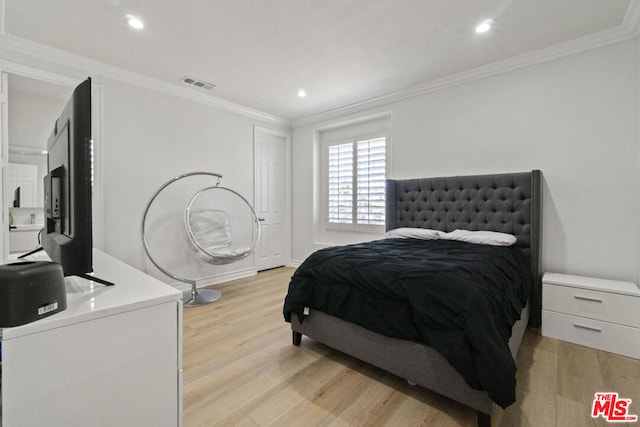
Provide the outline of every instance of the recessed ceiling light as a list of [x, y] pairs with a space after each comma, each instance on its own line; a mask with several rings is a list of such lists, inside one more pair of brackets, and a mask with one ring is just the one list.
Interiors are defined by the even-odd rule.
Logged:
[[492, 26], [493, 20], [489, 19], [487, 19], [476, 26], [475, 31], [480, 34], [488, 32], [491, 28]]
[[303, 98], [307, 96], [307, 92], [303, 89], [299, 89], [297, 92], [297, 96], [300, 98]]
[[133, 28], [137, 30], [142, 30], [144, 27], [144, 23], [138, 18], [132, 15], [126, 15], [125, 18], [128, 25]]

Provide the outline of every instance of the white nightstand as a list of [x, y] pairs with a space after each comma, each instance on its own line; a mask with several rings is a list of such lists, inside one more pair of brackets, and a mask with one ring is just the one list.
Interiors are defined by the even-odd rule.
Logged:
[[635, 358], [640, 359], [640, 289], [632, 283], [553, 273], [545, 273], [543, 277], [542, 335]]

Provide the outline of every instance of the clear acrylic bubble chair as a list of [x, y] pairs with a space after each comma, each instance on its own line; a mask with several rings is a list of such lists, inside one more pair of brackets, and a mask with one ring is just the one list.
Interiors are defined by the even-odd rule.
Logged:
[[221, 185], [222, 174], [209, 172], [190, 172], [172, 178], [159, 187], [147, 204], [142, 218], [141, 233], [144, 249], [150, 261], [166, 276], [191, 285], [191, 289], [183, 292], [183, 302], [185, 306], [197, 306], [215, 301], [221, 297], [220, 290], [198, 289], [199, 285], [211, 284], [211, 278], [224, 272], [225, 265], [241, 261], [253, 253], [260, 236], [260, 222], [253, 208], [245, 198], [237, 192]]

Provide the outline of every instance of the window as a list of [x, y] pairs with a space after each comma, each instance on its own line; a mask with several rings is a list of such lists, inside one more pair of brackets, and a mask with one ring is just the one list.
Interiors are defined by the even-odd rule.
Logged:
[[327, 228], [346, 229], [360, 231], [378, 231], [382, 229], [385, 223], [385, 188], [386, 166], [386, 143], [387, 139], [384, 135], [366, 138], [356, 138], [329, 143], [327, 147], [327, 176], [328, 180], [327, 191]]
[[379, 112], [367, 116], [350, 118], [340, 122], [326, 123], [321, 129], [317, 129], [314, 140], [314, 182], [313, 191], [314, 209], [313, 213], [314, 233], [314, 243], [322, 245], [349, 244], [372, 238], [362, 233], [384, 234], [386, 209], [385, 202], [386, 178], [390, 173], [390, 169], [392, 116], [390, 112]]

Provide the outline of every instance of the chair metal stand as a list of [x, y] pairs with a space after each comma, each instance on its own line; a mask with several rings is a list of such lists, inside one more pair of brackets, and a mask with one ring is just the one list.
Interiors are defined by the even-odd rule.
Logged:
[[[221, 174], [209, 172], [191, 172], [174, 177], [163, 184], [153, 195], [147, 204], [142, 218], [141, 235], [144, 249], [150, 261], [164, 274], [174, 279], [191, 285], [191, 289], [183, 292], [182, 300], [185, 307], [193, 307], [207, 304], [219, 300], [222, 295], [221, 291], [208, 289], [197, 289], [197, 280], [180, 276], [170, 271], [155, 259], [149, 248], [146, 233], [146, 222], [151, 206], [160, 193], [166, 188], [172, 184], [183, 179], [194, 176], [209, 176], [217, 179], [216, 185], [206, 187], [195, 193], [190, 199], [186, 207], [184, 220], [186, 233], [190, 241], [197, 250], [205, 256], [207, 263], [218, 265], [226, 264], [237, 261], [246, 257], [252, 253], [260, 236], [260, 225], [256, 214], [249, 202], [237, 192], [228, 188], [220, 186]], [[256, 228], [251, 244], [244, 251], [223, 256], [204, 247], [193, 234], [189, 220], [189, 214], [196, 199], [206, 192], [215, 191], [226, 191], [245, 205], [253, 217], [252, 221]]]

